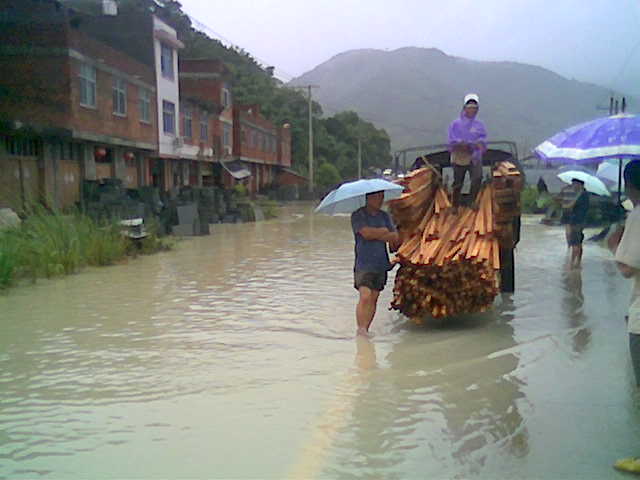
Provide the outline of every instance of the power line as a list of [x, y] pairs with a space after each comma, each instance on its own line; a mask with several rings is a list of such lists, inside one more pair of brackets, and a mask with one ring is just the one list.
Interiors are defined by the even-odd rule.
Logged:
[[[228, 46], [236, 50], [241, 50], [248, 53], [263, 67], [267, 67], [274, 64], [264, 60], [252, 54], [238, 44], [214, 30], [206, 24], [189, 14], [185, 12], [183, 7], [183, 12], [197, 28], [199, 30], [212, 36]], [[281, 68], [275, 65], [275, 69], [278, 75], [275, 75], [285, 81], [290, 81], [297, 77], [285, 71]]]

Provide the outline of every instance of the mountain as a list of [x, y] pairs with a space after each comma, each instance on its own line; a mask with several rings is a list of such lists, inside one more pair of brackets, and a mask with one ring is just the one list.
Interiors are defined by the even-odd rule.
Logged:
[[[531, 148], [563, 128], [608, 113], [597, 108], [608, 107], [611, 91], [603, 87], [565, 78], [542, 67], [512, 62], [476, 61], [448, 55], [437, 49], [409, 47], [391, 51], [368, 49], [348, 51], [338, 55], [292, 81], [293, 85], [315, 84], [321, 88], [314, 90], [314, 96], [327, 114], [342, 110], [354, 110], [365, 119], [388, 131], [395, 149], [435, 143], [445, 143], [448, 124], [459, 114], [464, 95], [472, 91], [480, 96], [480, 119], [486, 124], [490, 140], [515, 140], [524, 151], [520, 156], [525, 156]], [[638, 105], [637, 100], [626, 98], [630, 106]]]

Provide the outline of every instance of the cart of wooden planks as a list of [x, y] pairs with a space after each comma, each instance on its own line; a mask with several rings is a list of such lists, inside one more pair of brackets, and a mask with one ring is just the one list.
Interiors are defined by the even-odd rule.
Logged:
[[513, 292], [515, 288], [514, 250], [519, 240], [520, 224], [520, 194], [524, 184], [524, 176], [515, 158], [506, 156], [487, 162], [490, 173], [476, 199], [466, 205], [452, 206], [451, 195], [442, 182], [442, 165], [425, 156], [428, 161], [427, 167], [410, 172], [397, 181], [406, 188], [402, 196], [389, 202], [389, 208], [403, 240], [394, 260], [401, 265], [396, 275], [392, 308], [417, 321], [428, 316], [437, 318], [485, 311], [490, 307], [499, 292]]

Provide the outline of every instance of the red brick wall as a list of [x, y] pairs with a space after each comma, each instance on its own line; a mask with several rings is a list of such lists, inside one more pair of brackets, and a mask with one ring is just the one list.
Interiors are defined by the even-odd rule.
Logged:
[[77, 130], [153, 144], [157, 144], [157, 120], [155, 95], [153, 93], [150, 100], [150, 123], [140, 122], [139, 105], [139, 87], [126, 82], [127, 100], [126, 116], [113, 115], [113, 86], [114, 76], [103, 71], [97, 70], [97, 105], [95, 109], [80, 106], [80, 85], [78, 77], [81, 61], [72, 60], [71, 71], [71, 109], [72, 113], [71, 126]]
[[301, 177], [295, 175], [289, 172], [283, 171], [278, 174], [277, 180], [278, 184], [283, 185], [306, 185], [307, 180]]
[[291, 132], [290, 128], [280, 127], [278, 133], [279, 133], [278, 144], [278, 164], [285, 167], [290, 167], [292, 159], [291, 156]]
[[[53, 53], [46, 55], [38, 54], [42, 49], [63, 48], [68, 40], [67, 30], [63, 23], [47, 24], [23, 23], [15, 25], [3, 23], [0, 29], [0, 44], [3, 49], [0, 60], [0, 115], [6, 118], [44, 126], [66, 126], [69, 120], [70, 108], [70, 88], [68, 75], [69, 65], [68, 57]], [[42, 5], [33, 5], [34, 10], [46, 8]], [[29, 47], [35, 50], [34, 55], [28, 52]]]
[[[78, 75], [81, 62], [67, 55], [66, 49], [71, 48], [118, 71], [138, 77], [150, 86], [155, 84], [153, 71], [148, 67], [101, 43], [61, 24], [30, 24], [16, 29], [0, 28], [0, 43], [21, 49], [19, 55], [0, 54], [0, 112], [6, 118], [44, 126], [66, 128], [153, 144], [157, 144], [156, 101], [153, 92], [150, 101], [150, 125], [139, 121], [138, 87], [125, 81], [127, 85], [127, 117], [113, 116], [113, 75], [102, 70], [97, 69], [97, 109], [91, 109], [80, 106], [80, 85]], [[24, 51], [24, 47], [37, 47], [33, 54]], [[58, 49], [48, 51], [43, 49]]]
[[[140, 118], [139, 103], [139, 86], [129, 82], [124, 77], [127, 95], [126, 116], [113, 115], [113, 87], [114, 75], [99, 69], [97, 71], [97, 109], [87, 108], [80, 105], [80, 83], [78, 77], [81, 61], [72, 58], [70, 74], [71, 93], [72, 127], [78, 130], [148, 143], [157, 144], [157, 104], [155, 96], [152, 91], [149, 105], [150, 109], [150, 123], [142, 122]], [[70, 37], [70, 46], [84, 55], [93, 59], [101, 59], [104, 64], [120, 72], [138, 77], [149, 86], [155, 85], [154, 74], [150, 68], [111, 48], [77, 31], [72, 31]]]
[[[234, 146], [234, 156], [248, 158], [251, 162], [270, 164], [277, 164], [278, 160], [277, 134], [277, 130], [270, 121], [267, 120], [260, 114], [258, 105], [250, 106], [234, 106], [233, 112]], [[274, 138], [276, 142], [263, 144], [263, 136]]]

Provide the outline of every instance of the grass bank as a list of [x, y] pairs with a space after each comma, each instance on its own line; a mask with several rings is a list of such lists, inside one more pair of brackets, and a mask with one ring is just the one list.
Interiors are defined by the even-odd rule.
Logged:
[[5, 289], [24, 279], [35, 281], [39, 278], [49, 278], [54, 276], [72, 274], [87, 266], [101, 266], [113, 264], [131, 255], [151, 253], [170, 248], [170, 244], [158, 237], [153, 229], [148, 237], [143, 240], [140, 246], [135, 245], [120, 233], [120, 229], [116, 222], [98, 222], [78, 212], [67, 214], [59, 212], [50, 212], [39, 206], [31, 208], [23, 222], [18, 226], [0, 231], [0, 289]]

